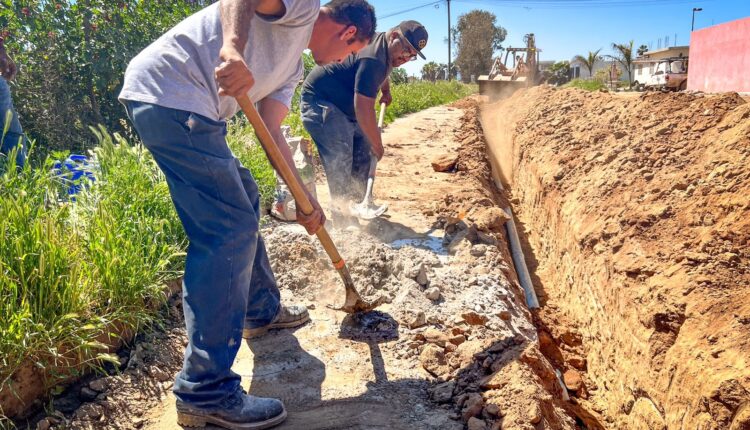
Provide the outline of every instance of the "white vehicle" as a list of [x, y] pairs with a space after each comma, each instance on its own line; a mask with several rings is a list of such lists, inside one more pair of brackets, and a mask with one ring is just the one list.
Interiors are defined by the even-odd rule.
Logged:
[[687, 82], [688, 57], [672, 57], [657, 60], [641, 61], [636, 61], [636, 71], [634, 83], [634, 87], [642, 91], [647, 89], [656, 90], [670, 90], [675, 91], [686, 90]]

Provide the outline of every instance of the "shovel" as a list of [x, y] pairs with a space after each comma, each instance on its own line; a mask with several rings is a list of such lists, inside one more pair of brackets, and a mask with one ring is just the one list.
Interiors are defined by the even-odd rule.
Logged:
[[[309, 214], [313, 213], [313, 207], [303, 186], [296, 179], [293, 173], [292, 167], [288, 164], [255, 107], [247, 95], [237, 97], [237, 102], [255, 130], [261, 145], [279, 174], [287, 185], [296, 201], [297, 205], [304, 214]], [[338, 309], [347, 313], [368, 312], [383, 303], [384, 297], [372, 302], [365, 301], [357, 291], [345, 262], [338, 252], [336, 247], [324, 226], [321, 226], [316, 234], [322, 245], [342, 279], [346, 290], [345, 303]]]
[[[371, 154], [371, 159], [365, 195], [361, 203], [350, 203], [350, 211], [359, 218], [366, 220], [374, 219], [380, 216], [386, 212], [388, 207], [386, 204], [378, 206], [373, 203], [372, 190], [375, 177], [378, 159], [374, 154]], [[378, 127], [381, 132], [382, 131], [386, 106], [386, 103], [381, 103], [380, 116], [379, 114]]]

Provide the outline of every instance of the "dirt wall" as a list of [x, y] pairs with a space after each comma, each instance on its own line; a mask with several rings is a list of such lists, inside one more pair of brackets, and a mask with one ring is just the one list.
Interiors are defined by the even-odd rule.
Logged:
[[651, 93], [627, 96], [540, 87], [518, 93], [510, 99], [483, 107], [482, 119], [494, 166], [503, 168], [502, 176], [511, 184], [514, 209], [523, 225], [535, 284], [543, 306], [539, 313], [540, 341], [549, 337], [547, 354], [565, 369], [584, 370], [583, 383], [572, 400], [599, 420], [604, 427], [616, 429], [750, 429], [750, 265], [750, 106], [734, 94], [712, 96]]

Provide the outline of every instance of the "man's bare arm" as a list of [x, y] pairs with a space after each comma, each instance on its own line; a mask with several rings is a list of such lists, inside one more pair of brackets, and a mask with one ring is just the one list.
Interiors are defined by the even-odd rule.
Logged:
[[388, 77], [383, 83], [380, 88], [381, 92], [381, 96], [380, 103], [385, 103], [388, 107], [392, 102], [392, 97], [390, 89], [390, 80]]
[[220, 10], [223, 39], [223, 45], [220, 52], [222, 63], [215, 71], [215, 76], [220, 88], [219, 94], [235, 97], [247, 93], [254, 84], [254, 79], [244, 59], [243, 53], [248, 40], [249, 31], [252, 19], [257, 12], [269, 16], [283, 16], [286, 10], [282, 0], [220, 0]]
[[384, 153], [381, 137], [377, 125], [375, 109], [375, 99], [355, 92], [355, 110], [357, 122], [372, 146], [372, 151], [379, 161]]
[[[282, 103], [273, 99], [268, 98], [262, 100], [259, 104], [259, 114], [268, 128], [270, 132], [288, 165], [292, 167], [292, 171], [298, 183], [303, 183], [295, 166], [291, 152], [281, 131], [281, 125], [288, 112], [288, 108]], [[297, 222], [306, 228], [307, 232], [314, 235], [325, 222], [325, 217], [323, 211], [315, 198], [308, 192], [308, 197], [313, 207], [313, 214], [303, 214], [297, 204]]]

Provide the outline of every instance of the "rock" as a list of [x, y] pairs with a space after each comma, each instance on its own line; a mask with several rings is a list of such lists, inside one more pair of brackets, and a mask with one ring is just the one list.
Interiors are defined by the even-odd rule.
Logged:
[[448, 343], [445, 347], [445, 352], [448, 353], [453, 352], [457, 350], [457, 345], [456, 345], [452, 343]]
[[482, 420], [475, 417], [472, 417], [468, 420], [467, 425], [467, 429], [470, 430], [486, 430], [487, 426], [485, 422], [485, 421]]
[[540, 406], [539, 405], [535, 403], [535, 404], [531, 405], [527, 411], [527, 418], [531, 424], [535, 424], [539, 423], [542, 419], [542, 415]]
[[507, 213], [503, 210], [497, 207], [491, 207], [489, 208], [481, 209], [473, 216], [477, 229], [484, 232], [500, 232], [504, 231], [504, 225], [509, 219]]
[[548, 332], [544, 331], [539, 331], [538, 336], [540, 347], [542, 349], [554, 345], [554, 341], [550, 334]]
[[500, 414], [500, 407], [495, 404], [491, 403], [486, 405], [484, 409], [487, 414], [490, 415], [495, 416], [499, 416]]
[[471, 242], [467, 239], [468, 234], [468, 230], [461, 230], [454, 236], [447, 246], [449, 254], [454, 255], [458, 253], [463, 249], [471, 247]]
[[465, 322], [471, 325], [485, 325], [488, 320], [487, 316], [478, 314], [477, 312], [471, 311], [462, 314], [461, 316]]
[[426, 342], [430, 343], [435, 344], [441, 347], [444, 347], [448, 341], [448, 336], [439, 330], [433, 328], [429, 328], [422, 334]]
[[461, 414], [464, 421], [468, 421], [471, 417], [475, 417], [477, 415], [483, 410], [484, 404], [484, 400], [481, 394], [477, 393], [470, 393], [466, 398]]
[[102, 392], [106, 390], [108, 386], [108, 382], [105, 378], [102, 378], [91, 381], [89, 384], [89, 388], [93, 390], [98, 392]]
[[484, 256], [487, 250], [486, 245], [481, 244], [477, 244], [472, 246], [470, 250], [470, 254], [475, 257], [480, 257]]
[[53, 407], [61, 412], [66, 413], [73, 413], [80, 407], [81, 403], [80, 399], [75, 395], [71, 395], [69, 394], [64, 396], [53, 399]]
[[95, 403], [85, 403], [78, 409], [75, 415], [81, 419], [87, 419], [95, 420], [102, 416], [103, 410], [101, 406]]
[[440, 289], [437, 287], [431, 287], [426, 290], [424, 294], [426, 298], [432, 301], [436, 301], [440, 299], [441, 295]]
[[488, 234], [478, 230], [477, 235], [477, 240], [484, 244], [492, 246], [497, 246], [498, 244], [498, 240], [494, 237]]
[[419, 267], [416, 278], [416, 282], [421, 286], [423, 286], [423, 287], [428, 285], [429, 281], [424, 263], [422, 263]]
[[565, 384], [568, 389], [572, 391], [579, 391], [583, 385], [583, 381], [581, 376], [578, 371], [573, 369], [569, 369], [564, 373], [563, 378]]
[[501, 319], [505, 321], [509, 321], [512, 317], [512, 315], [509, 311], [505, 310], [503, 311], [502, 311], [497, 314]]
[[408, 314], [405, 322], [407, 326], [411, 329], [418, 328], [424, 326], [427, 322], [425, 313], [422, 311], [415, 311], [417, 312], [412, 312]]
[[426, 344], [421, 353], [419, 359], [424, 369], [435, 376], [439, 376], [445, 374], [448, 370], [446, 358], [443, 349], [433, 344]]
[[51, 425], [50, 421], [46, 418], [44, 418], [38, 422], [36, 426], [36, 430], [47, 430], [49, 429]]
[[564, 343], [571, 346], [577, 346], [582, 344], [582, 337], [579, 333], [572, 331], [567, 331], [561, 335], [560, 340]]
[[149, 369], [149, 374], [160, 382], [164, 382], [169, 380], [172, 379], [170, 374], [166, 371], [160, 368], [160, 367], [155, 366]]
[[437, 172], [448, 172], [454, 170], [458, 159], [458, 154], [440, 154], [434, 158], [431, 162], [432, 168]]
[[446, 403], [451, 401], [455, 387], [455, 381], [449, 381], [437, 385], [430, 390], [430, 399], [437, 403]]
[[458, 334], [460, 335], [455, 335], [450, 338], [449, 337], [449, 342], [453, 344], [458, 346], [466, 341], [466, 337], [462, 334]]
[[587, 365], [587, 361], [586, 358], [579, 356], [571, 356], [567, 361], [568, 364], [576, 369], [581, 370], [586, 370]]
[[97, 392], [93, 390], [88, 387], [82, 387], [80, 391], [80, 397], [85, 401], [90, 401], [94, 400], [98, 395], [98, 392]]
[[459, 362], [459, 366], [463, 368], [470, 364], [474, 358], [475, 355], [480, 353], [484, 348], [483, 342], [476, 340], [472, 340], [463, 343], [458, 346], [456, 353], [458, 356]]

